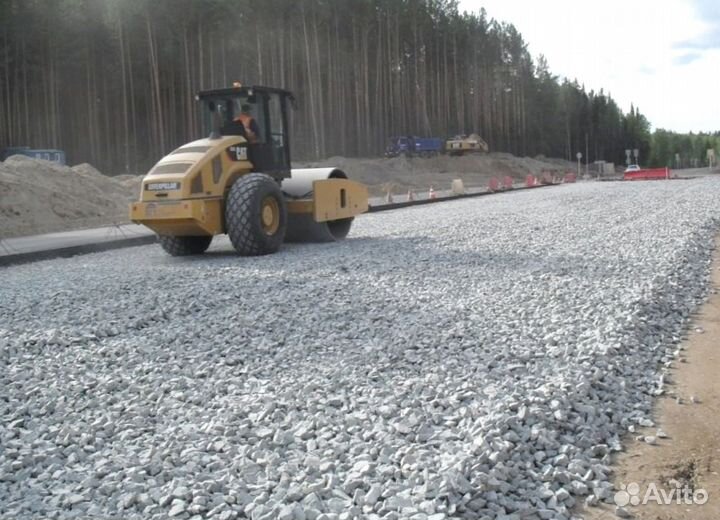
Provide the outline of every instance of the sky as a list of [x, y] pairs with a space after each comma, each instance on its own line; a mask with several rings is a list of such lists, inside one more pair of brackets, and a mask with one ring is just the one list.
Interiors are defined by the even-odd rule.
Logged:
[[575, 0], [460, 0], [460, 10], [476, 12], [484, 6], [489, 17], [512, 23], [521, 33], [533, 58], [544, 54], [552, 72], [559, 76], [577, 80], [589, 90], [605, 89], [627, 113], [632, 102], [648, 118], [654, 128], [662, 128], [679, 132], [720, 131], [720, 0], [603, 0], [599, 1]]

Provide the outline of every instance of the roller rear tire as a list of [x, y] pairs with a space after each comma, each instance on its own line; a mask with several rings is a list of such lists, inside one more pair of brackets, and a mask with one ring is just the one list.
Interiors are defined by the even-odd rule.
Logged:
[[213, 237], [211, 236], [180, 236], [158, 235], [158, 239], [160, 244], [165, 251], [172, 256], [183, 256], [198, 255], [204, 253], [209, 247]]
[[254, 256], [270, 254], [276, 252], [281, 246], [284, 241], [287, 227], [287, 211], [285, 199], [278, 183], [269, 176], [261, 173], [251, 173], [240, 178], [232, 185], [226, 201], [225, 212], [226, 229], [231, 242], [238, 253], [244, 256]]

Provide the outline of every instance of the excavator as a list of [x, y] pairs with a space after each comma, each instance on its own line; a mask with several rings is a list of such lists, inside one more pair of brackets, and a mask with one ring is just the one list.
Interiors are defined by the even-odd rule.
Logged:
[[[289, 90], [262, 86], [246, 86], [236, 83], [230, 88], [201, 91], [197, 95], [206, 137], [183, 145], [169, 153], [150, 169], [142, 181], [140, 200], [130, 205], [130, 219], [155, 231], [162, 248], [173, 257], [205, 253], [216, 235], [227, 234], [235, 250], [242, 256], [254, 256], [274, 253], [286, 242], [330, 242], [345, 239], [356, 216], [368, 210], [368, 191], [366, 186], [351, 180], [338, 168], [292, 169], [288, 119], [295, 98]], [[253, 131], [242, 124], [243, 117], [254, 120]]]
[[468, 136], [466, 135], [459, 135], [447, 140], [445, 144], [445, 150], [450, 155], [464, 155], [470, 153], [489, 153], [489, 145], [478, 135], [474, 133]]

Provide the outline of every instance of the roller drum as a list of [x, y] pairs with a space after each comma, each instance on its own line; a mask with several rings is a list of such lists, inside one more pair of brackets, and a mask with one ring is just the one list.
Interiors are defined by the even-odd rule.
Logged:
[[[348, 218], [324, 222], [316, 222], [311, 214], [293, 214], [288, 220], [285, 242], [312, 242], [316, 243], [331, 242], [344, 239], [348, 235], [354, 218]], [[341, 170], [334, 168], [315, 168], [313, 169], [293, 169], [290, 178], [282, 181], [282, 189], [287, 199], [313, 199], [313, 182], [317, 180], [335, 179], [348, 179], [347, 175]]]
[[310, 214], [298, 214], [292, 216], [288, 221], [285, 238], [285, 242], [311, 242], [315, 243], [330, 242], [344, 239], [348, 234], [354, 219], [352, 218], [323, 222], [316, 222]]

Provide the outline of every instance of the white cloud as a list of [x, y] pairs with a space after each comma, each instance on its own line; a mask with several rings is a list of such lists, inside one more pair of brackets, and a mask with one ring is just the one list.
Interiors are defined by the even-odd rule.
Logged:
[[610, 92], [626, 112], [634, 102], [655, 126], [684, 132], [720, 130], [720, 104], [716, 88], [720, 78], [720, 48], [699, 44], [718, 40], [719, 18], [707, 13], [716, 0], [697, 0], [690, 2], [679, 0], [606, 0], [602, 2], [585, 2], [566, 0], [547, 0], [543, 2], [529, 2], [525, 0], [460, 0], [461, 10], [477, 11], [484, 6], [489, 17], [513, 23], [523, 35], [533, 56], [545, 55], [554, 74], [577, 80], [591, 90]]

